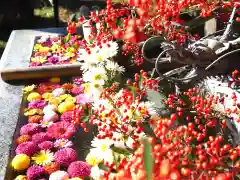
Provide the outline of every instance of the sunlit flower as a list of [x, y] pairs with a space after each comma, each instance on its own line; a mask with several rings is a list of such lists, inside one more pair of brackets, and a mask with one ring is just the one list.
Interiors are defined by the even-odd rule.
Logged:
[[53, 162], [44, 166], [44, 170], [49, 174], [53, 174], [52, 173], [57, 171], [60, 170], [60, 164], [55, 162]]
[[15, 151], [16, 154], [25, 154], [29, 156], [30, 156], [38, 151], [38, 147], [35, 143], [31, 142], [23, 142], [25, 143], [20, 143], [22, 144], [18, 145]]
[[95, 180], [99, 180], [102, 176], [103, 178], [104, 172], [104, 171], [99, 168], [98, 165], [96, 165], [91, 168], [91, 172], [90, 176]]
[[49, 150], [53, 148], [54, 146], [53, 142], [49, 141], [45, 141], [43, 142], [39, 144], [38, 143], [38, 147], [42, 150]]
[[58, 88], [54, 90], [53, 89], [52, 94], [53, 96], [57, 97], [64, 94], [65, 92], [63, 88]]
[[43, 165], [43, 166], [50, 163], [54, 160], [54, 154], [48, 150], [41, 150], [40, 152], [35, 154], [32, 156], [32, 160], [38, 165]]
[[73, 178], [74, 177], [85, 177], [90, 175], [91, 171], [91, 166], [85, 162], [83, 161], [74, 161], [76, 162], [72, 162], [68, 168], [68, 170], [67, 170], [69, 175]]
[[57, 139], [54, 143], [54, 147], [59, 149], [63, 148], [72, 147], [73, 145], [73, 143], [67, 139]]
[[69, 176], [67, 172], [66, 171], [62, 171], [58, 170], [60, 171], [56, 171], [51, 174], [49, 178], [49, 180], [64, 180], [69, 178]]
[[103, 44], [101, 49], [102, 53], [103, 54], [104, 54], [106, 58], [110, 58], [116, 56], [118, 52], [118, 47], [119, 49], [117, 42], [111, 41], [106, 42], [108, 43]]
[[106, 68], [107, 70], [115, 72], [124, 73], [125, 72], [125, 68], [123, 66], [119, 66], [116, 62], [111, 61], [107, 61]]
[[29, 85], [31, 86], [27, 86], [23, 88], [23, 90], [24, 94], [28, 93], [32, 91], [33, 91], [36, 86], [34, 85]]
[[33, 57], [31, 58], [31, 62], [39, 63], [43, 64], [43, 63], [47, 62], [47, 61], [46, 57], [38, 56], [37, 57]]
[[63, 148], [61, 149], [56, 152], [54, 158], [55, 156], [54, 160], [55, 158], [55, 162], [59, 163], [61, 165], [68, 166], [73, 162], [77, 160], [77, 154], [75, 150], [71, 148]]
[[54, 123], [52, 126], [48, 127], [47, 132], [50, 137], [55, 138], [68, 138], [72, 136], [72, 134], [76, 132], [76, 128], [75, 128], [74, 124], [71, 123], [66, 121], [59, 121], [61, 122]]

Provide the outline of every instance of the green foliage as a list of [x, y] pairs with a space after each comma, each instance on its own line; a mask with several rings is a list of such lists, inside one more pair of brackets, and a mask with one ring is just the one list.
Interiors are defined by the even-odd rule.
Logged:
[[144, 141], [144, 165], [146, 172], [147, 176], [147, 180], [151, 180], [152, 173], [153, 171], [153, 160], [151, 146], [146, 138]]

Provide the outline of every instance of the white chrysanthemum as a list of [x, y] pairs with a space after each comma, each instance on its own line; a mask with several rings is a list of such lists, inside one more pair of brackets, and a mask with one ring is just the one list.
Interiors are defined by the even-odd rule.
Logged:
[[48, 114], [49, 113], [50, 114], [56, 111], [57, 111], [57, 109], [56, 105], [50, 104], [49, 104], [43, 108], [43, 112], [44, 114]]
[[104, 172], [104, 171], [99, 168], [98, 165], [96, 165], [91, 168], [91, 172], [90, 176], [95, 180], [99, 180], [102, 176], [103, 178]]
[[102, 45], [101, 51], [103, 55], [104, 53], [104, 57], [109, 58], [116, 56], [118, 52], [118, 48], [119, 48], [117, 43], [113, 41], [110, 41]]
[[83, 80], [86, 82], [97, 82], [97, 84], [102, 85], [104, 85], [104, 83], [107, 79], [108, 81], [108, 79], [105, 68], [101, 67], [97, 67], [93, 68], [87, 71], [83, 74]]
[[111, 61], [107, 61], [106, 65], [106, 69], [111, 71], [118, 72], [122, 73], [125, 72], [125, 68], [123, 66], [119, 66], [116, 62]]
[[66, 171], [62, 171], [58, 170], [60, 171], [56, 171], [51, 174], [49, 178], [49, 180], [63, 180], [68, 178], [69, 176], [67, 172]]
[[102, 161], [110, 163], [110, 164], [113, 163], [114, 158], [112, 149], [110, 147], [114, 142], [113, 140], [107, 139], [102, 139], [94, 138], [94, 139], [91, 143], [92, 149], [90, 149], [90, 153], [91, 153], [96, 156], [94, 157], [99, 160], [97, 161]]
[[61, 95], [65, 94], [65, 90], [62, 88], [58, 88], [54, 90], [53, 89], [52, 95], [56, 97], [60, 96]]

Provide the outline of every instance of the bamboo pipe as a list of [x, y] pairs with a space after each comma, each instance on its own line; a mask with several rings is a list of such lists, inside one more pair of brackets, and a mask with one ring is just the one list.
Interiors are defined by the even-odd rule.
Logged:
[[60, 65], [48, 66], [34, 67], [20, 68], [6, 69], [0, 70], [0, 75], [1, 73], [2, 80], [6, 81], [13, 80], [40, 79], [53, 77], [68, 76], [78, 76], [82, 74], [82, 72], [80, 69], [81, 65], [77, 64], [72, 64], [70, 65]]

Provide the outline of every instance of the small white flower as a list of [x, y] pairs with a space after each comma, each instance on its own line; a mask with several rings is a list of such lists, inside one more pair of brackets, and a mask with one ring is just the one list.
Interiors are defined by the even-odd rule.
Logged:
[[57, 111], [57, 107], [56, 106], [52, 104], [48, 104], [48, 105], [44, 107], [43, 112], [44, 114], [51, 113]]
[[91, 168], [91, 172], [90, 176], [95, 180], [99, 180], [104, 174], [104, 171], [99, 168], [98, 165], [96, 165]]
[[109, 41], [102, 45], [102, 49], [101, 50], [104, 55], [106, 58], [110, 58], [116, 56], [118, 52], [118, 48], [119, 48], [117, 43], [112, 41]]
[[116, 62], [111, 61], [107, 61], [106, 65], [106, 69], [110, 70], [111, 71], [118, 72], [122, 73], [125, 72], [125, 68], [123, 66], [119, 66]]
[[49, 178], [49, 180], [60, 180], [67, 179], [69, 177], [67, 172], [66, 171], [62, 171], [58, 170], [60, 171], [56, 171], [51, 174]]

